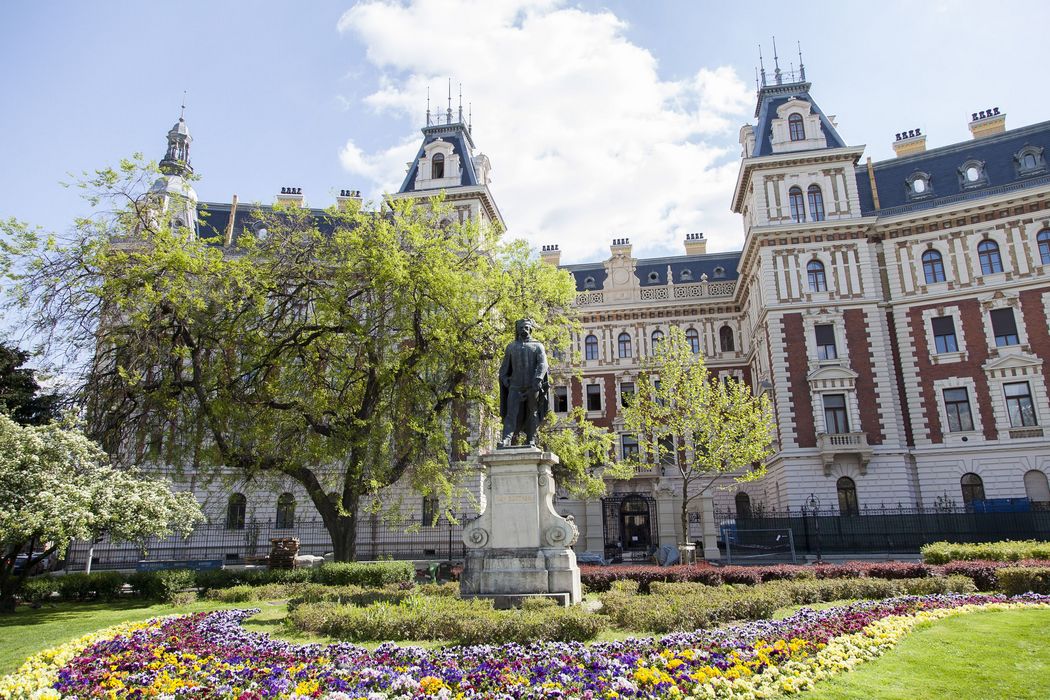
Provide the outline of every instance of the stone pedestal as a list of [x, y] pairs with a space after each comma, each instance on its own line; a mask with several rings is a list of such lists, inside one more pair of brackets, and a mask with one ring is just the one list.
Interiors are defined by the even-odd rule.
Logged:
[[557, 455], [531, 447], [500, 449], [481, 456], [481, 460], [487, 469], [485, 481], [485, 508], [481, 515], [464, 528], [463, 539], [467, 549], [463, 572], [459, 578], [462, 597], [480, 597], [493, 599], [497, 607], [515, 606], [524, 597], [545, 596], [554, 598], [565, 605], [577, 604], [582, 598], [579, 569], [571, 546], [576, 542], [578, 531], [573, 521], [558, 515], [553, 506], [555, 487], [551, 467], [558, 462]]

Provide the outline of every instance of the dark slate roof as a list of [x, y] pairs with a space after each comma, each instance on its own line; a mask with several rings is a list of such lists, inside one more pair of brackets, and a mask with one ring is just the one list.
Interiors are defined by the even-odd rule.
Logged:
[[418, 168], [419, 159], [423, 156], [425, 146], [439, 138], [453, 145], [454, 151], [460, 158], [462, 176], [460, 186], [472, 186], [478, 183], [471, 154], [473, 143], [467, 126], [460, 123], [423, 127], [424, 138], [400, 188], [398, 193], [413, 192]]
[[[667, 268], [670, 264], [675, 284], [684, 283], [700, 282], [702, 274], [706, 274], [709, 281], [734, 280], [738, 278], [737, 268], [742, 254], [739, 250], [709, 254], [672, 256], [636, 260], [636, 275], [642, 287], [666, 285]], [[585, 263], [561, 266], [575, 276], [578, 292], [587, 291], [585, 281], [587, 277], [593, 277], [595, 281], [594, 289], [603, 289], [607, 274], [603, 263]], [[683, 274], [688, 268], [692, 273], [692, 279], [683, 279]], [[715, 272], [716, 268], [722, 268], [723, 276], [716, 276]], [[655, 273], [656, 277], [650, 281], [650, 273]]]
[[[990, 136], [950, 145], [903, 157], [872, 163], [881, 208], [876, 213], [867, 169], [860, 166], [856, 172], [862, 212], [866, 214], [890, 215], [935, 207], [956, 202], [974, 199], [1050, 182], [1050, 170], [1044, 168], [1029, 174], [1019, 174], [1014, 156], [1027, 145], [1045, 149], [1044, 158], [1050, 157], [1050, 122], [1043, 122]], [[983, 161], [987, 182], [974, 187], [962, 188], [958, 169], [969, 160]], [[929, 174], [933, 196], [909, 201], [906, 178], [919, 171]]]
[[846, 145], [830, 121], [809, 94], [810, 82], [800, 82], [791, 84], [767, 86], [759, 91], [758, 102], [756, 110], [757, 124], [755, 128], [756, 145], [753, 156], [759, 157], [773, 154], [771, 143], [772, 127], [771, 121], [777, 117], [777, 109], [793, 97], [810, 102], [814, 113], [819, 115], [822, 130], [827, 140], [827, 148], [842, 148]]
[[[201, 203], [198, 207], [198, 219], [197, 234], [200, 239], [214, 241], [220, 245], [224, 242], [226, 229], [229, 224], [232, 205], [228, 203]], [[244, 232], [253, 232], [259, 221], [256, 215], [260, 212], [273, 213], [273, 207], [269, 205], [249, 204], [238, 204], [234, 218], [233, 239], [234, 243]], [[319, 231], [330, 234], [333, 228], [323, 209], [309, 209], [310, 213], [314, 217]]]

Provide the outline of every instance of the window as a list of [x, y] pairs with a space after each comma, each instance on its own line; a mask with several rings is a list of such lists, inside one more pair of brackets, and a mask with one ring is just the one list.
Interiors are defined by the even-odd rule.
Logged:
[[1024, 477], [1024, 481], [1026, 496], [1031, 502], [1045, 504], [1050, 502], [1050, 485], [1048, 482], [1047, 475], [1042, 471], [1033, 469], [1025, 473]]
[[1038, 425], [1030, 388], [1028, 381], [1004, 384], [1004, 391], [1011, 428], [1024, 427]]
[[740, 491], [735, 497], [736, 513], [736, 517], [739, 519], [747, 519], [752, 517], [752, 510], [750, 498], [748, 494]]
[[625, 332], [618, 335], [618, 356], [621, 358], [628, 358], [632, 356], [631, 345], [631, 338], [629, 334]]
[[600, 384], [589, 384], [586, 388], [586, 402], [588, 411], [602, 411]]
[[938, 354], [958, 352], [958, 345], [954, 325], [954, 319], [950, 316], [932, 318], [932, 328], [934, 337], [936, 352]]
[[983, 275], [1003, 272], [1003, 267], [998, 244], [994, 241], [989, 239], [984, 239], [978, 246], [978, 255]]
[[592, 290], [596, 288], [596, 282], [594, 277], [589, 276], [584, 279], [584, 288], [587, 290]]
[[823, 397], [823, 403], [825, 416], [826, 432], [830, 434], [840, 434], [849, 432], [849, 426], [846, 405], [845, 394], [825, 394]]
[[585, 360], [598, 360], [598, 341], [595, 335], [591, 334], [586, 337], [585, 342]]
[[624, 434], [621, 439], [621, 454], [623, 460], [636, 460], [639, 453], [639, 448], [637, 439], [634, 435]]
[[791, 141], [798, 141], [805, 140], [805, 130], [802, 115], [795, 113], [790, 115], [788, 120], [789, 130], [789, 136]]
[[993, 309], [990, 313], [990, 317], [996, 346], [999, 347], [1015, 345], [1019, 344], [1019, 340], [1017, 328], [1012, 308], [1002, 308], [1000, 309]]
[[651, 283], [658, 283], [660, 279], [659, 273], [654, 271], [648, 274], [648, 281]]
[[719, 266], [714, 268], [713, 273], [714, 278], [725, 278], [725, 268]]
[[792, 187], [789, 191], [789, 202], [791, 214], [791, 221], [798, 223], [805, 221], [804, 197], [802, 191], [799, 187]]
[[623, 382], [620, 386], [620, 400], [621, 406], [626, 407], [633, 397], [635, 393], [635, 387], [634, 383], [628, 382]]
[[721, 350], [724, 352], [730, 352], [734, 351], [734, 336], [732, 328], [726, 325], [721, 327], [719, 331], [719, 337]]
[[922, 254], [922, 263], [925, 276], [925, 280], [927, 284], [942, 282], [946, 281], [942, 255], [936, 250], [928, 250]]
[[682, 271], [680, 275], [681, 281], [693, 281], [693, 274], [692, 270], [687, 268]]
[[948, 432], [958, 432], [973, 431], [974, 429], [967, 388], [952, 388], [943, 390], [945, 410], [948, 422]]
[[825, 213], [822, 192], [819, 186], [814, 184], [808, 187], [808, 201], [811, 221], [821, 221], [825, 220]]
[[852, 516], [859, 515], [859, 505], [857, 495], [855, 482], [849, 477], [840, 477], [837, 482], [837, 492], [839, 504], [839, 510], [841, 515]]
[[568, 394], [568, 388], [564, 386], [558, 386], [554, 388], [554, 411], [557, 413], [567, 413], [569, 409]]
[[696, 329], [691, 328], [686, 331], [685, 337], [693, 354], [699, 354], [700, 350], [699, 334]]
[[819, 360], [833, 360], [837, 359], [837, 352], [834, 326], [830, 324], [822, 324], [814, 326], [817, 349], [817, 355]]
[[294, 527], [295, 513], [295, 499], [291, 493], [285, 492], [280, 495], [277, 500], [276, 525], [276, 529], [288, 529]]
[[818, 292], [822, 292], [827, 291], [827, 286], [824, 264], [818, 260], [811, 260], [807, 265], [807, 272], [809, 287], [811, 291]]
[[975, 165], [971, 165], [965, 169], [964, 174], [965, 180], [969, 183], [975, 183], [979, 181], [981, 177], [981, 170]]
[[1040, 258], [1042, 264], [1050, 264], [1050, 229], [1043, 229], [1037, 236], [1037, 241]]
[[654, 330], [651, 335], [651, 350], [655, 353], [659, 345], [662, 341], [664, 337], [664, 333], [659, 330]]
[[437, 179], [444, 178], [444, 155], [440, 153], [435, 153], [432, 158], [432, 164], [431, 168], [432, 172], [432, 178]]
[[231, 530], [240, 530], [245, 528], [246, 502], [246, 498], [243, 494], [235, 493], [229, 497], [226, 518], [226, 529]]
[[1031, 153], [1027, 153], [1023, 155], [1021, 162], [1022, 170], [1032, 170], [1038, 167], [1038, 161], [1035, 155]]
[[674, 466], [678, 463], [676, 458], [677, 452], [675, 438], [672, 436], [666, 436], [659, 439], [658, 443], [659, 447], [659, 461], [662, 466]]
[[427, 526], [431, 526], [436, 523], [438, 516], [438, 511], [439, 501], [438, 497], [431, 495], [423, 496], [422, 507], [422, 525]]
[[917, 177], [912, 181], [911, 185], [911, 189], [914, 194], [924, 194], [927, 189], [927, 183], [926, 179], [921, 177]]
[[965, 505], [970, 505], [975, 501], [981, 501], [985, 500], [983, 484], [981, 477], [973, 473], [967, 473], [962, 476], [960, 481], [963, 500]]

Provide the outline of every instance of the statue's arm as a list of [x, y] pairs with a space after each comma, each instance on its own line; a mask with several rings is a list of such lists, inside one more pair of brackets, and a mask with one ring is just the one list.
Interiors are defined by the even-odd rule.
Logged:
[[510, 345], [505, 350], [499, 373], [499, 381], [502, 386], [507, 386], [511, 371], [511, 358]]
[[547, 375], [549, 370], [547, 358], [544, 347], [541, 344], [539, 347], [537, 360], [535, 368], [534, 383], [538, 389]]

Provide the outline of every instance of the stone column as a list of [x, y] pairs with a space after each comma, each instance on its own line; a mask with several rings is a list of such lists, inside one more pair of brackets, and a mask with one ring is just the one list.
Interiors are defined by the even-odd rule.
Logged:
[[717, 560], [721, 558], [721, 554], [717, 544], [718, 531], [715, 523], [714, 514], [713, 496], [709, 494], [705, 494], [700, 497], [703, 547], [703, 556], [705, 560]]

